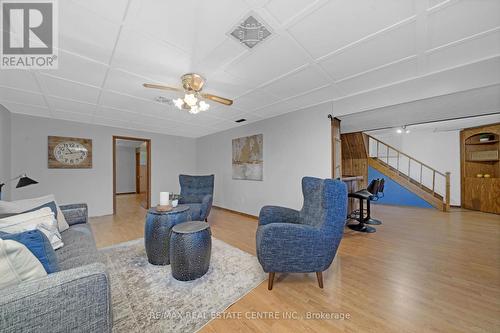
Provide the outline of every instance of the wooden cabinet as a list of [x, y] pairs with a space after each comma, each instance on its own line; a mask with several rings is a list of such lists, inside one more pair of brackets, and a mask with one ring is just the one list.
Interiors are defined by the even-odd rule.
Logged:
[[461, 148], [461, 193], [462, 207], [469, 209], [478, 210], [485, 212], [500, 214], [500, 166], [499, 159], [500, 149], [499, 145], [500, 131], [500, 123], [472, 128], [465, 129], [460, 132]]

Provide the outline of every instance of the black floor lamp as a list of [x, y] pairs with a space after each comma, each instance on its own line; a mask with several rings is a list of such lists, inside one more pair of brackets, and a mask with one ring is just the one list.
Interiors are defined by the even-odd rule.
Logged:
[[[38, 184], [38, 182], [26, 176], [28, 175], [25, 174], [23, 174], [10, 180], [11, 181], [13, 181], [19, 179], [18, 184], [17, 182], [16, 188], [19, 188], [35, 184]], [[2, 198], [2, 189], [4, 185], [6, 185], [4, 182], [0, 183], [0, 201]]]

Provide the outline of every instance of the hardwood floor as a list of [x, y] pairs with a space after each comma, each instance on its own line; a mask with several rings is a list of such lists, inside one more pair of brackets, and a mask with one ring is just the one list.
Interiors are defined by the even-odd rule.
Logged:
[[[215, 319], [202, 329], [203, 333], [226, 332], [500, 332], [500, 216], [458, 209], [446, 214], [437, 210], [374, 205], [373, 216], [384, 221], [375, 234], [362, 234], [347, 229], [333, 264], [323, 275], [324, 289], [319, 288], [315, 274], [276, 274], [272, 291], [267, 291], [267, 280], [226, 310], [234, 314], [241, 313], [242, 319], [223, 318]], [[119, 204], [126, 208], [117, 215], [92, 218], [91, 224], [99, 247], [143, 237], [145, 209], [132, 209], [130, 204], [120, 198]], [[258, 224], [255, 219], [214, 208], [209, 218], [213, 236], [243, 250], [255, 255], [255, 232]], [[350, 317], [342, 319], [329, 318], [293, 319], [300, 317], [328, 315], [335, 317], [335, 313]], [[254, 319], [263, 315], [264, 319]]]
[[144, 200], [144, 196], [140, 194], [125, 194], [116, 196], [116, 215], [108, 215], [90, 219], [90, 223], [94, 232], [96, 243], [98, 247], [103, 247], [140, 238], [144, 236], [144, 226], [146, 209], [141, 206], [141, 202]]

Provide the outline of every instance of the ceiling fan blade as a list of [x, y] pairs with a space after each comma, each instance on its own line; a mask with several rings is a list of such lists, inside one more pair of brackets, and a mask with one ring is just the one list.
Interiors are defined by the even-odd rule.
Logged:
[[202, 93], [201, 96], [204, 98], [209, 99], [216, 102], [229, 106], [233, 104], [233, 101], [229, 99], [228, 99], [218, 96], [206, 93]]
[[147, 88], [160, 89], [160, 90], [173, 91], [185, 91], [181, 88], [179, 88], [162, 85], [156, 84], [144, 83], [143, 86]]

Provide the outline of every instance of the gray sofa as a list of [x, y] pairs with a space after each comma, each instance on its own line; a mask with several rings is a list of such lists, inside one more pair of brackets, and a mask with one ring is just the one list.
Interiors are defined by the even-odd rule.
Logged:
[[100, 260], [88, 221], [87, 205], [83, 204], [60, 206], [70, 228], [61, 233], [65, 245], [56, 252], [61, 271], [49, 275], [41, 279], [22, 283], [16, 286], [0, 290], [0, 332], [4, 333], [11, 332], [111, 332], [112, 324], [111, 298], [109, 277], [104, 264]]

